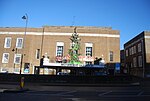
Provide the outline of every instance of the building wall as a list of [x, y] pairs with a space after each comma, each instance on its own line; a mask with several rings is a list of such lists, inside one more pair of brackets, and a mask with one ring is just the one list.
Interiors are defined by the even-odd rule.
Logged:
[[150, 38], [149, 35], [150, 37], [150, 32], [143, 31], [143, 32], [138, 35], [126, 43], [125, 44], [124, 46], [125, 50], [125, 66], [128, 71], [129, 74], [142, 77], [148, 76], [150, 74], [149, 71], [150, 73], [149, 64], [149, 56], [150, 58], [149, 51]]
[[[64, 56], [68, 56], [68, 49], [70, 48], [70, 44], [71, 42], [69, 38], [70, 38], [74, 30], [74, 27], [68, 26], [46, 26], [42, 28], [27, 28], [26, 36], [24, 33], [25, 29], [23, 28], [0, 28], [0, 44], [1, 42], [0, 46], [0, 67], [2, 72], [2, 68], [6, 68], [9, 72], [13, 72], [16, 67], [19, 71], [20, 67], [22, 67], [22, 72], [24, 67], [24, 63], [29, 63], [30, 65], [30, 73], [34, 73], [34, 66], [39, 66], [40, 64], [40, 60], [45, 53], [49, 56], [50, 62], [55, 63], [56, 61], [56, 43], [59, 42], [63, 42], [64, 44], [64, 48], [63, 53], [64, 51]], [[83, 27], [77, 26], [77, 34], [78, 32], [80, 39], [81, 37], [81, 46], [80, 53], [84, 58], [85, 54], [85, 44], [88, 43], [92, 43], [93, 45], [92, 50], [92, 54], [93, 54], [91, 62], [93, 62], [96, 57], [100, 58], [104, 58], [105, 62], [108, 63], [113, 63], [120, 62], [120, 34], [118, 30], [112, 30], [111, 28], [107, 27]], [[14, 56], [16, 53], [23, 54], [22, 57], [22, 66], [19, 64], [14, 64]], [[17, 38], [23, 38], [24, 42], [22, 49], [18, 49], [16, 50], [16, 42]], [[11, 38], [11, 47], [9, 48], [4, 48], [5, 40], [6, 36]], [[9, 53], [9, 62], [7, 63], [2, 63], [3, 53]], [[40, 48], [40, 58], [36, 60], [36, 50]], [[110, 51], [114, 52], [113, 53], [113, 61], [110, 61]], [[14, 49], [15, 51], [11, 51]]]
[[146, 65], [147, 69], [146, 67], [146, 72], [148, 75], [149, 77], [150, 75], [150, 31], [145, 31], [145, 48], [146, 54], [145, 52], [146, 58]]

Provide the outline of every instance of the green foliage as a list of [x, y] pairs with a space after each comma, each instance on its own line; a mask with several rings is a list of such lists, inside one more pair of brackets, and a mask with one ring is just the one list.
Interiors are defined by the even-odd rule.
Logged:
[[70, 50], [69, 48], [70, 62], [72, 64], [81, 64], [81, 62], [80, 62], [78, 57], [79, 57], [80, 54], [78, 53], [80, 49], [80, 42], [79, 44], [80, 39], [77, 33], [76, 34], [76, 29], [75, 27], [74, 32], [71, 37], [70, 39], [72, 43], [72, 46]]

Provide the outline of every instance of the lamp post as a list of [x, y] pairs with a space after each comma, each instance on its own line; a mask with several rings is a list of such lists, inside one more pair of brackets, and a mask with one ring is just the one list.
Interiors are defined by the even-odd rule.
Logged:
[[23, 45], [23, 49], [25, 46], [25, 40], [26, 36], [25, 38], [26, 35], [28, 22], [28, 17], [27, 13], [21, 18], [26, 21], [25, 29], [24, 38]]
[[22, 68], [23, 60], [25, 54], [24, 53], [25, 43], [26, 39], [26, 35], [28, 22], [28, 17], [27, 13], [21, 18], [26, 21], [25, 26], [24, 38], [23, 43], [23, 51], [21, 57], [20, 72], [21, 75], [22, 70], [21, 72]]

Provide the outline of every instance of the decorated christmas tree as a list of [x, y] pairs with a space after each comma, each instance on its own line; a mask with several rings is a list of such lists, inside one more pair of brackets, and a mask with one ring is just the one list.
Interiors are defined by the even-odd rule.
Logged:
[[74, 33], [72, 35], [70, 39], [72, 44], [71, 47], [71, 49], [69, 49], [70, 61], [71, 64], [81, 64], [80, 60], [79, 62], [79, 57], [80, 53], [79, 55], [80, 45], [80, 40], [79, 36], [76, 31], [76, 26], [74, 29]]

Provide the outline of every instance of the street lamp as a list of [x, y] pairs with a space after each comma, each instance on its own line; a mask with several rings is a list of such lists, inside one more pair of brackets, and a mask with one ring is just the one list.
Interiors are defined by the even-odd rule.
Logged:
[[25, 29], [24, 38], [23, 45], [23, 49], [25, 46], [25, 40], [26, 36], [25, 38], [26, 35], [28, 22], [28, 17], [27, 13], [21, 18], [26, 21]]
[[25, 54], [24, 53], [25, 44], [26, 36], [27, 29], [28, 21], [28, 17], [27, 13], [21, 18], [26, 21], [25, 28], [24, 38], [23, 43], [23, 50], [21, 58], [21, 62], [20, 69], [20, 75], [21, 73], [23, 61], [23, 58]]

